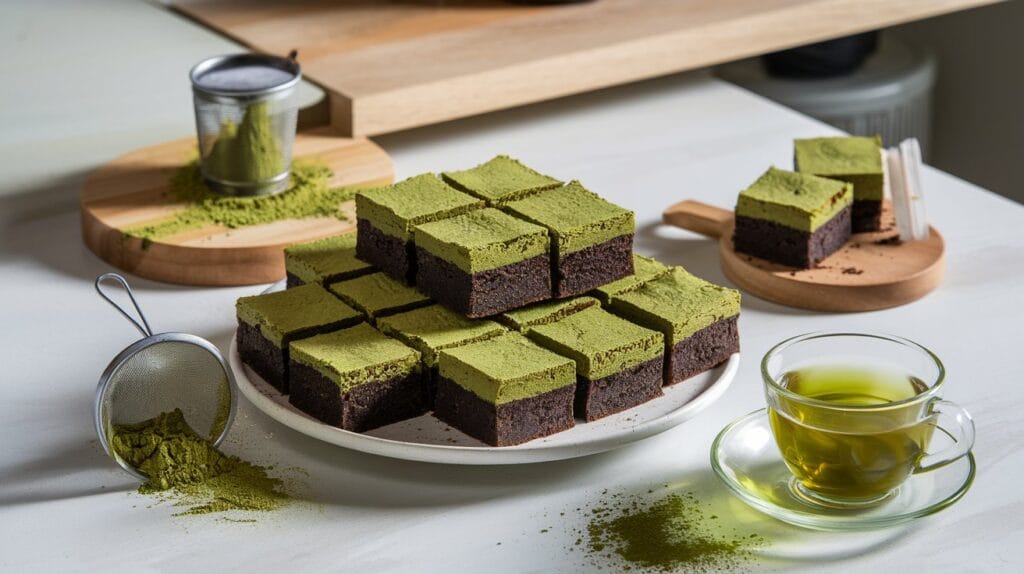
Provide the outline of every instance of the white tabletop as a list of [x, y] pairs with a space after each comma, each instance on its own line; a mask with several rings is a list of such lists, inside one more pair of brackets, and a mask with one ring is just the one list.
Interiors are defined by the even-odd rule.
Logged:
[[[191, 133], [187, 89], [169, 112], [141, 113], [146, 101], [167, 102], [166, 86], [179, 86], [191, 61], [228, 45], [151, 6], [129, 5], [165, 37], [154, 54], [175, 54], [154, 71], [136, 53], [110, 64], [118, 74], [141, 74], [147, 81], [133, 83], [136, 109], [122, 122], [113, 117], [121, 100], [99, 101], [87, 93], [73, 103], [117, 122], [113, 143], [108, 121], [66, 122], [58, 99], [35, 101], [28, 89], [2, 97], [4, 126], [14, 117], [7, 104], [28, 106], [38, 127], [1, 135], [4, 174], [19, 183], [5, 188], [5, 207], [22, 214], [0, 225], [0, 340], [3, 391], [0, 409], [0, 567], [8, 571], [214, 571], [517, 572], [588, 571], [592, 564], [570, 548], [586, 517], [573, 512], [611, 492], [643, 492], [664, 485], [695, 492], [716, 510], [769, 540], [756, 567], [816, 571], [1020, 571], [1024, 564], [1024, 496], [1018, 482], [1024, 471], [1024, 387], [1021, 383], [1021, 280], [1024, 276], [1024, 208], [931, 168], [925, 174], [929, 218], [947, 239], [948, 273], [942, 287], [921, 301], [893, 310], [849, 315], [803, 312], [744, 296], [740, 327], [743, 358], [737, 379], [724, 398], [691, 422], [634, 446], [584, 459], [514, 467], [458, 467], [402, 462], [351, 452], [304, 437], [270, 420], [243, 401], [225, 449], [259, 463], [305, 469], [298, 493], [310, 501], [242, 525], [207, 517], [173, 518], [175, 509], [134, 493], [135, 483], [104, 456], [93, 434], [91, 411], [95, 380], [111, 358], [137, 336], [134, 330], [94, 294], [91, 281], [110, 268], [81, 245], [77, 213], [59, 189], [77, 186], [83, 170], [123, 150]], [[716, 483], [707, 452], [719, 428], [764, 403], [756, 362], [773, 343], [797, 333], [827, 329], [892, 332], [916, 340], [937, 352], [950, 372], [945, 396], [968, 407], [977, 421], [978, 476], [972, 489], [959, 504], [906, 528], [863, 534], [822, 534], [785, 526], [746, 508]], [[560, 178], [579, 178], [595, 191], [637, 211], [636, 250], [724, 284], [714, 242], [658, 225], [662, 208], [678, 199], [693, 198], [725, 206], [768, 165], [790, 166], [792, 138], [833, 133], [832, 129], [717, 80], [691, 74], [379, 138], [395, 159], [398, 176], [467, 166], [505, 152]], [[188, 331], [210, 339], [226, 351], [234, 326], [233, 300], [263, 287], [210, 289], [180, 287], [131, 278], [154, 329]], [[194, 37], [182, 56], [172, 49]], [[32, 78], [41, 84], [49, 77], [38, 70]], [[20, 137], [31, 150], [15, 153]]]

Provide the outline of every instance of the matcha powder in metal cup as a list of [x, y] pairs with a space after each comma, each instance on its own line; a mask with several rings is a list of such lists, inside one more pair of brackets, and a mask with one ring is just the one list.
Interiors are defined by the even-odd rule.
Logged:
[[[119, 455], [112, 446], [115, 427], [151, 420], [164, 413], [180, 410], [188, 426], [216, 446], [223, 440], [233, 418], [236, 405], [235, 382], [231, 371], [218, 349], [209, 341], [190, 334], [173, 332], [154, 334], [141, 310], [127, 281], [117, 273], [106, 273], [96, 278], [95, 287], [101, 297], [113, 306], [143, 334], [144, 338], [129, 346], [116, 356], [99, 379], [94, 408], [95, 425], [103, 449], [121, 466], [131, 474], [145, 481], [149, 477]], [[138, 321], [104, 291], [104, 282], [117, 282], [124, 288], [138, 316]]]
[[214, 57], [201, 62], [193, 68], [190, 74], [192, 85], [200, 156], [199, 160], [200, 170], [207, 184], [215, 191], [233, 196], [257, 196], [277, 193], [287, 189], [297, 121], [297, 86], [302, 77], [294, 52], [287, 58], [254, 54], [242, 54]]

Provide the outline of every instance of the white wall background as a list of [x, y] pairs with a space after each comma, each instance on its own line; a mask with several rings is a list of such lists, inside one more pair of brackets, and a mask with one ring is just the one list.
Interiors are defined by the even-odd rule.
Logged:
[[908, 42], [929, 47], [938, 57], [938, 74], [933, 103], [933, 134], [930, 164], [1024, 204], [1024, 1], [1013, 1], [914, 23], [896, 28], [893, 32]]

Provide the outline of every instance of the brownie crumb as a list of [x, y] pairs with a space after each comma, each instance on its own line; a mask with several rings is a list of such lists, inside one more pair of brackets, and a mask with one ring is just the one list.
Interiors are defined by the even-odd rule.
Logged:
[[899, 235], [895, 235], [888, 237], [873, 242], [877, 245], [901, 245], [902, 241], [899, 237]]
[[864, 271], [855, 267], [844, 267], [842, 270], [842, 274], [853, 275], [859, 275], [864, 273]]

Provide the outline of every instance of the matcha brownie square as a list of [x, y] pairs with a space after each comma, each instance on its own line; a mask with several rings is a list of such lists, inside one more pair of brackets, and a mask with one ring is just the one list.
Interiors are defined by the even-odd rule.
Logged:
[[328, 289], [346, 303], [363, 313], [371, 322], [380, 317], [429, 305], [433, 302], [425, 295], [415, 288], [396, 280], [381, 272], [377, 272], [352, 279], [331, 284]]
[[528, 336], [538, 344], [563, 356], [570, 357], [576, 362], [577, 378], [575, 401], [575, 415], [590, 422], [630, 408], [662, 395], [665, 346], [663, 333], [642, 327], [597, 307], [592, 307], [556, 321], [531, 327]]
[[235, 304], [238, 322], [237, 345], [241, 360], [282, 393], [289, 393], [289, 343], [302, 338], [333, 331], [359, 323], [363, 319], [361, 314], [332, 295], [323, 287], [317, 284], [308, 284], [291, 289], [260, 295], [239, 298]]
[[424, 369], [424, 376], [426, 391], [426, 401], [429, 407], [433, 405], [436, 388], [437, 370], [437, 355], [439, 351], [486, 339], [506, 333], [506, 329], [496, 322], [485, 319], [469, 319], [440, 305], [433, 305], [381, 318], [377, 323], [377, 328], [386, 334], [396, 338], [420, 352]]
[[849, 136], [794, 140], [794, 163], [796, 171], [843, 181], [853, 185], [852, 230], [855, 233], [879, 230], [885, 183], [881, 141], [879, 137]]
[[564, 187], [505, 204], [506, 210], [517, 216], [547, 228], [552, 235], [552, 253], [554, 296], [560, 298], [579, 294], [633, 273], [632, 247], [635, 228], [633, 212], [611, 203], [588, 190], [578, 181], [572, 181]]
[[297, 408], [323, 422], [352, 432], [362, 432], [424, 414], [427, 410], [424, 401], [420, 357], [417, 351], [363, 323], [354, 327], [293, 342], [290, 348], [292, 381], [292, 390], [289, 400]]
[[844, 245], [851, 235], [851, 220], [852, 186], [847, 183], [806, 174], [791, 172], [772, 167], [739, 195], [735, 211], [735, 227], [733, 239], [735, 251], [793, 267], [804, 268], [813, 267]]
[[353, 232], [293, 245], [284, 249], [287, 284], [289, 288], [308, 283], [317, 283], [326, 284], [355, 277], [372, 272], [374, 269], [372, 265], [356, 257], [356, 236]]
[[494, 338], [440, 351], [438, 361], [439, 375], [434, 411], [436, 417], [471, 436], [493, 446], [506, 446], [518, 444], [574, 427], [573, 406], [576, 379], [574, 362], [535, 344], [519, 333], [509, 333]]
[[609, 304], [613, 296], [636, 287], [667, 272], [670, 267], [652, 258], [633, 253], [633, 274], [595, 288], [591, 294], [596, 297], [605, 305]]
[[548, 256], [550, 243], [546, 229], [511, 216], [494, 208], [485, 208], [444, 220], [418, 225], [415, 230], [418, 287], [437, 302], [471, 318], [490, 316], [551, 297], [551, 270]]
[[677, 383], [722, 363], [739, 350], [739, 340], [737, 320], [740, 310], [740, 295], [738, 291], [713, 284], [690, 274], [679, 267], [673, 267], [670, 271], [632, 290], [621, 293], [612, 298], [611, 311], [641, 326], [660, 331], [665, 337], [666, 348], [665, 385]]
[[599, 301], [593, 297], [585, 296], [564, 299], [547, 301], [537, 303], [501, 314], [495, 318], [510, 328], [525, 334], [532, 327], [553, 322], [591, 307], [599, 306]]
[[446, 172], [442, 173], [442, 178], [451, 185], [486, 201], [489, 206], [500, 206], [510, 201], [561, 186], [562, 182], [556, 179], [539, 173], [516, 160], [507, 156], [499, 155], [487, 162], [467, 170]]
[[418, 224], [442, 219], [483, 207], [484, 201], [459, 191], [446, 184], [433, 174], [422, 174], [390, 186], [360, 191], [355, 198], [357, 214], [357, 256], [374, 265], [394, 278], [410, 283], [415, 279], [415, 260], [412, 239], [412, 228]]

